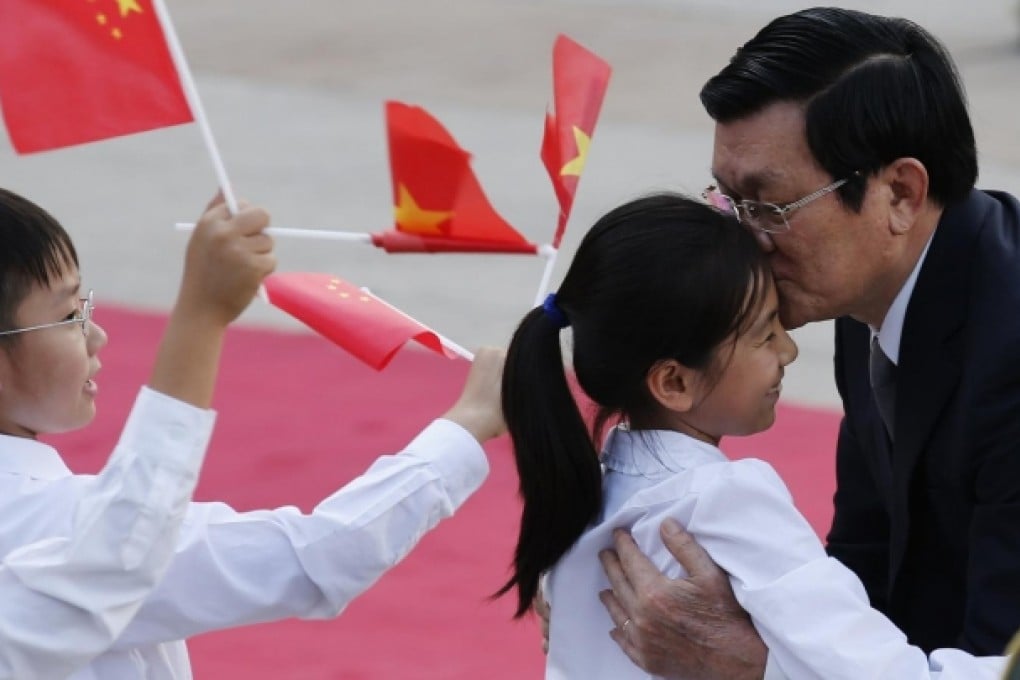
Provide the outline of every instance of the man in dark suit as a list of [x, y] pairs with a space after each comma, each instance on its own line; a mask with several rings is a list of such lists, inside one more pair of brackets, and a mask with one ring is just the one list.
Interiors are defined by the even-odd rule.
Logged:
[[[875, 607], [884, 612], [922, 649], [957, 648], [976, 655], [1000, 654], [1020, 623], [1020, 204], [1008, 194], [976, 192], [977, 163], [974, 138], [958, 76], [949, 55], [931, 35], [911, 22], [838, 9], [815, 8], [775, 20], [739, 50], [728, 65], [705, 85], [700, 98], [716, 123], [713, 173], [717, 184], [707, 194], [714, 204], [734, 210], [770, 254], [786, 326], [793, 328], [815, 320], [836, 319], [835, 372], [845, 414], [839, 433], [834, 521], [828, 537], [828, 552], [859, 574]], [[735, 606], [724, 577], [685, 536], [676, 553], [692, 577], [673, 582], [652, 572], [626, 536], [618, 536], [616, 551], [603, 558], [613, 589], [602, 597], [619, 627], [612, 635], [645, 670], [670, 677], [762, 677], [766, 653], [744, 614]]]

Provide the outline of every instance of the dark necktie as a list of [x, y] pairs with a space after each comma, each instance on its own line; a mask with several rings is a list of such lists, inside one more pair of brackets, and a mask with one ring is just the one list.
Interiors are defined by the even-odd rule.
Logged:
[[872, 339], [869, 366], [870, 380], [877, 407], [890, 441], [894, 440], [896, 386], [896, 366], [886, 355], [881, 348], [877, 336]]

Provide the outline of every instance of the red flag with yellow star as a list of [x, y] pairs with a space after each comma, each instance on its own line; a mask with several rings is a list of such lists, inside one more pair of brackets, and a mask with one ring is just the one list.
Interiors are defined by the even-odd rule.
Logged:
[[537, 253], [537, 247], [522, 236], [493, 209], [470, 166], [471, 155], [461, 147], [436, 119], [423, 109], [397, 102], [387, 102], [386, 112], [394, 207], [394, 229], [372, 235], [373, 243], [389, 252], [494, 252]]
[[451, 359], [457, 355], [445, 347], [439, 335], [430, 329], [364, 290], [334, 276], [315, 273], [278, 273], [265, 278], [264, 286], [270, 303], [291, 315], [377, 370], [383, 369], [403, 346], [412, 340]]
[[553, 56], [554, 110], [546, 114], [541, 157], [551, 179], [560, 207], [560, 212], [556, 232], [551, 244], [558, 249], [563, 236], [581, 173], [585, 163], [591, 138], [598, 118], [611, 73], [609, 64], [565, 35], [559, 35], [554, 45]]
[[0, 105], [13, 146], [18, 153], [31, 153], [189, 122], [193, 119], [152, 0], [3, 0], [0, 13]]

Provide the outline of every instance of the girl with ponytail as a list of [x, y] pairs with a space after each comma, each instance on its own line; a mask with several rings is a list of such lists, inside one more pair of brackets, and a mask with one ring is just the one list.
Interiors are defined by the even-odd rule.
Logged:
[[[797, 357], [797, 347], [779, 322], [777, 292], [763, 251], [734, 215], [679, 195], [662, 193], [632, 201], [604, 215], [584, 237], [558, 291], [524, 317], [509, 345], [503, 376], [502, 403], [519, 475], [523, 509], [511, 577], [498, 594], [516, 591], [518, 618], [528, 611], [540, 586], [551, 608], [546, 678], [580, 680], [647, 678], [606, 634], [615, 626], [597, 596], [609, 586], [598, 559], [599, 551], [612, 547], [612, 531], [623, 527], [667, 576], [680, 578], [684, 571], [662, 545], [658, 527], [669, 516], [681, 523], [729, 575], [736, 599], [749, 614], [770, 651], [770, 664], [790, 678], [927, 678], [928, 659], [881, 614], [871, 608], [857, 576], [828, 557], [813, 530], [796, 509], [785, 486], [768, 463], [751, 459], [730, 462], [718, 448], [721, 437], [755, 434], [772, 425], [785, 367]], [[572, 366], [579, 387], [598, 409], [590, 429], [571, 391], [561, 352], [560, 330], [570, 327]], [[612, 419], [619, 422], [602, 442], [603, 429]], [[629, 619], [617, 631], [626, 637]]]

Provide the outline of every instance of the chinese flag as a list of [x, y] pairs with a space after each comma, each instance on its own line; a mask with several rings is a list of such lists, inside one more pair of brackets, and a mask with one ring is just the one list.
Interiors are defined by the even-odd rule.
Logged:
[[2, 0], [0, 14], [0, 105], [13, 146], [18, 153], [31, 153], [188, 122], [193, 119], [152, 0]]
[[588, 150], [611, 74], [611, 68], [606, 62], [566, 36], [559, 35], [554, 45], [553, 56], [554, 110], [546, 114], [541, 157], [552, 181], [560, 207], [560, 212], [556, 231], [552, 244], [557, 249], [563, 236], [580, 176], [586, 160]]
[[439, 336], [425, 326], [372, 295], [339, 278], [327, 274], [309, 273], [279, 273], [265, 278], [264, 285], [270, 303], [291, 315], [377, 370], [382, 370], [408, 341], [413, 340], [426, 347], [449, 358], [455, 358], [455, 354], [444, 347]]
[[501, 217], [491, 206], [470, 166], [471, 155], [459, 146], [449, 133], [424, 109], [397, 102], [387, 102], [386, 113], [394, 207], [395, 229], [372, 235], [374, 244], [390, 252], [483, 252], [536, 253], [538, 248], [528, 241]]

